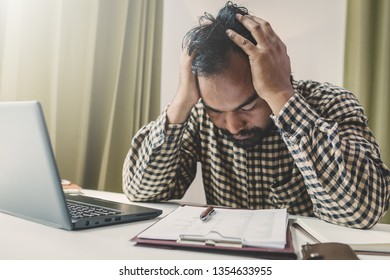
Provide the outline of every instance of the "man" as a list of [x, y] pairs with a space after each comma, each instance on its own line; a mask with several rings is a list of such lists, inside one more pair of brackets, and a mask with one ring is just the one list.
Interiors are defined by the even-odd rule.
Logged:
[[228, 2], [215, 19], [206, 13], [200, 20], [200, 25], [189, 31], [185, 37], [180, 67], [180, 80], [176, 95], [169, 106], [162, 113], [157, 120], [144, 126], [134, 138], [123, 167], [123, 189], [129, 199], [140, 201], [160, 201], [182, 197], [196, 175], [196, 162], [201, 162], [203, 180], [207, 203], [240, 208], [286, 208], [290, 214], [314, 216], [333, 223], [358, 228], [370, 228], [379, 220], [388, 208], [390, 189], [388, 168], [381, 161], [379, 148], [369, 128], [362, 108], [351, 93], [337, 86], [310, 81], [294, 81], [291, 77], [290, 61], [285, 46], [268, 23], [257, 17], [248, 15], [247, 9]]

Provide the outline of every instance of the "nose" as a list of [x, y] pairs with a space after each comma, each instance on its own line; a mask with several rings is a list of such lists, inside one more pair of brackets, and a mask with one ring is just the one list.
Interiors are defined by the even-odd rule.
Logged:
[[245, 121], [238, 115], [233, 112], [227, 112], [225, 118], [225, 122], [226, 128], [230, 133], [234, 135], [238, 133], [243, 129], [245, 128]]

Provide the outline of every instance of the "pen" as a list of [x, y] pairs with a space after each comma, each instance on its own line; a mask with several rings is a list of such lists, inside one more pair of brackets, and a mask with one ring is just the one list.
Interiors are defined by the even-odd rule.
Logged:
[[205, 211], [204, 211], [200, 214], [200, 218], [202, 221], [206, 221], [211, 218], [212, 215], [215, 214], [215, 210], [214, 209], [212, 206], [208, 206]]

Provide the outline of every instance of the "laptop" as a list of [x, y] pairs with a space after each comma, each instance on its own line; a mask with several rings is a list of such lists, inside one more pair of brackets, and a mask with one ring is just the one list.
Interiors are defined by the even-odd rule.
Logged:
[[[72, 196], [65, 195], [62, 189], [61, 181], [50, 140], [42, 108], [38, 101], [20, 101], [18, 102], [0, 102], [0, 212], [5, 213], [58, 228], [69, 230], [82, 229], [143, 220], [154, 218], [160, 215], [162, 211], [158, 209], [99, 199], [82, 195]], [[69, 206], [76, 207], [76, 210], [70, 210]]]

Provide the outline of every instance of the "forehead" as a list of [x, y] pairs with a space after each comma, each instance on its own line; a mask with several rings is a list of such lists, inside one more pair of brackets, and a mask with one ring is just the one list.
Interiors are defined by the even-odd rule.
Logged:
[[248, 100], [248, 98], [252, 97], [255, 92], [252, 81], [251, 73], [248, 58], [241, 55], [235, 54], [230, 57], [229, 67], [219, 74], [208, 77], [199, 76], [198, 78], [200, 94], [205, 104], [222, 111], [230, 111], [239, 106]]

